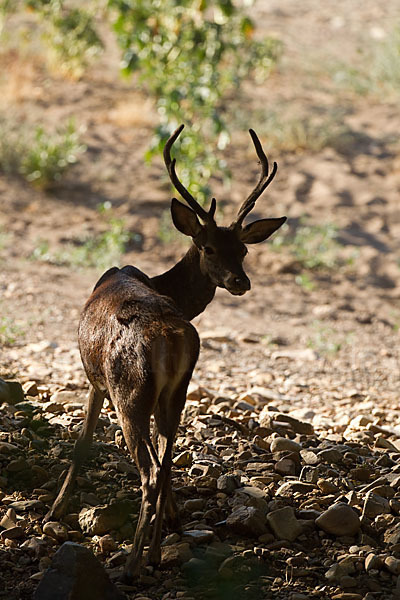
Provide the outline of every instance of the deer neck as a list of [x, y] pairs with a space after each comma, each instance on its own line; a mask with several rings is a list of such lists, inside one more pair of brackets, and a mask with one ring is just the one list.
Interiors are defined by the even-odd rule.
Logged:
[[200, 267], [200, 257], [199, 252], [196, 246], [193, 244], [185, 255], [176, 265], [166, 272], [151, 279], [153, 285], [158, 292], [172, 298], [187, 320], [191, 320], [196, 316], [203, 312], [206, 307], [214, 297], [216, 288], [207, 274], [203, 274]]

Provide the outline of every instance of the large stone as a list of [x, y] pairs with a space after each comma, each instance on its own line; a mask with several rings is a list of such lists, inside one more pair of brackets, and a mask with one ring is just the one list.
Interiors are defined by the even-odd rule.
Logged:
[[391, 509], [388, 500], [376, 494], [372, 490], [367, 493], [365, 498], [362, 515], [372, 519], [381, 514], [391, 514]]
[[83, 509], [79, 515], [79, 524], [83, 532], [89, 535], [101, 535], [108, 533], [112, 530], [119, 529], [126, 522], [131, 511], [131, 503], [121, 501], [110, 505], [97, 507], [90, 509]]
[[90, 550], [76, 543], [70, 542], [65, 542], [56, 553], [49, 568], [45, 573], [34, 594], [34, 600], [125, 600], [125, 595], [120, 592], [111, 581], [100, 563]]
[[332, 506], [326, 511], [321, 514], [316, 520], [316, 524], [326, 533], [338, 536], [353, 536], [360, 530], [360, 521], [358, 515], [351, 507], [344, 503], [337, 503]]
[[399, 544], [400, 542], [400, 523], [396, 523], [384, 532], [384, 542], [387, 544], [392, 545]]
[[278, 540], [285, 539], [290, 541], [294, 541], [303, 532], [303, 528], [295, 516], [294, 510], [291, 506], [287, 506], [280, 509], [274, 510], [267, 515], [267, 519], [268, 523], [276, 537]]
[[0, 403], [5, 402], [11, 405], [14, 405], [24, 400], [24, 391], [21, 384], [17, 381], [5, 381], [2, 379], [0, 379]]
[[264, 515], [260, 510], [250, 506], [241, 506], [232, 512], [228, 517], [226, 521], [227, 527], [233, 532], [239, 535], [243, 535], [247, 537], [258, 537], [266, 532], [266, 523]]

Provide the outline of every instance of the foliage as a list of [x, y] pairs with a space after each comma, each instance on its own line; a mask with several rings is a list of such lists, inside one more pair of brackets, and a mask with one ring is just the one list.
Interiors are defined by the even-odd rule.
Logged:
[[333, 328], [328, 326], [319, 320], [314, 320], [312, 324], [312, 334], [308, 341], [307, 345], [323, 355], [333, 355], [339, 352], [344, 346], [349, 344], [351, 339], [351, 334], [344, 335]]
[[16, 341], [18, 337], [23, 335], [24, 333], [23, 329], [18, 325], [14, 321], [14, 320], [8, 317], [0, 317], [0, 344], [8, 346], [13, 345]]
[[209, 144], [217, 139], [218, 151], [225, 150], [230, 140], [227, 122], [228, 103], [232, 97], [239, 98], [242, 82], [251, 75], [258, 83], [267, 77], [281, 54], [282, 44], [273, 38], [255, 39], [255, 26], [245, 10], [254, 0], [241, 0], [237, 3], [227, 0], [89, 0], [84, 9], [66, 0], [16, 0], [13, 4], [6, 0], [0, 0], [0, 6], [5, 12], [23, 7], [28, 8], [38, 17], [46, 40], [55, 54], [58, 68], [79, 76], [92, 57], [103, 48], [95, 18], [102, 16], [111, 21], [123, 54], [122, 65], [124, 75], [136, 73], [144, 89], [155, 99], [160, 121], [155, 130], [151, 146], [146, 156], [148, 160], [160, 152], [171, 132], [182, 122], [188, 126], [181, 142], [177, 144], [180, 177], [202, 203], [209, 195], [208, 181], [212, 175], [220, 174], [227, 183], [230, 175], [224, 160], [209, 151]]
[[226, 104], [230, 92], [238, 95], [242, 81], [252, 73], [260, 81], [268, 75], [278, 59], [282, 47], [278, 41], [268, 38], [259, 41], [254, 39], [254, 24], [244, 11], [243, 6], [234, 4], [229, 0], [210, 0], [206, 1], [188, 0], [109, 0], [109, 4], [115, 11], [116, 16], [114, 26], [119, 43], [123, 50], [123, 72], [128, 75], [136, 71], [142, 84], [155, 99], [160, 120], [155, 132], [151, 148], [147, 155], [148, 159], [160, 151], [173, 129], [182, 122], [188, 125], [181, 144], [183, 155], [178, 157], [180, 175], [184, 183], [199, 200], [203, 201], [209, 196], [208, 179], [219, 170], [226, 180], [229, 176], [225, 162], [209, 151], [209, 141], [216, 138], [219, 151], [227, 147], [230, 138], [225, 118]]
[[8, 0], [0, 0], [0, 9], [3, 14], [3, 20], [7, 14], [24, 7], [36, 15], [41, 26], [43, 39], [50, 50], [52, 57], [52, 62], [56, 63], [57, 70], [75, 77], [80, 77], [92, 59], [102, 51], [103, 44], [97, 30], [95, 19], [98, 8], [98, 2], [87, 2], [89, 10], [76, 6], [68, 6], [64, 0], [16, 0], [12, 3]]
[[132, 234], [126, 229], [124, 220], [111, 217], [108, 221], [108, 230], [95, 236], [78, 239], [73, 243], [66, 244], [62, 249], [55, 251], [51, 251], [49, 242], [46, 240], [40, 240], [38, 245], [34, 250], [30, 258], [59, 265], [65, 265], [80, 268], [94, 267], [104, 269], [108, 268], [119, 263], [121, 256], [125, 253], [127, 245], [132, 238]]
[[23, 126], [16, 129], [8, 124], [3, 123], [1, 128], [0, 143], [0, 170], [8, 174], [20, 174], [28, 181], [44, 189], [49, 188], [60, 180], [70, 165], [76, 162], [80, 153], [84, 152], [86, 148], [79, 140], [80, 135], [71, 119], [67, 124], [58, 128], [55, 133], [51, 133], [38, 125], [33, 131]]
[[58, 129], [55, 134], [49, 134], [41, 127], [36, 128], [32, 146], [28, 148], [26, 154], [21, 162], [21, 172], [29, 182], [33, 182], [43, 188], [47, 188], [56, 182], [60, 180], [68, 166], [76, 162], [79, 154], [85, 151], [86, 147], [79, 142], [79, 134], [76, 130], [72, 120], [66, 126]]

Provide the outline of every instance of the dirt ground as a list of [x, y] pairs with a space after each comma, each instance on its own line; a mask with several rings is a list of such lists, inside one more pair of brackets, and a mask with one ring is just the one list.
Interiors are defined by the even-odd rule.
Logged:
[[[254, 217], [287, 215], [291, 229], [304, 217], [316, 225], [335, 224], [342, 255], [353, 259], [350, 265], [317, 271], [307, 271], [286, 246], [279, 252], [269, 243], [251, 248], [246, 262], [253, 289], [245, 296], [237, 299], [221, 289], [205, 313], [194, 319], [203, 343], [193, 382], [215, 396], [239, 397], [260, 388], [269, 390], [271, 404], [278, 410], [312, 421], [315, 431], [341, 434], [356, 415], [364, 415], [400, 438], [399, 383], [400, 274], [400, 117], [396, 95], [358, 94], [335, 83], [331, 66], [342, 60], [357, 66], [363, 61], [361, 49], [390, 33], [400, 16], [399, 2], [347, 1], [328, 3], [287, 0], [260, 2], [253, 8], [261, 32], [276, 34], [286, 44], [282, 63], [266, 82], [250, 92], [249, 119], [264, 118], [268, 109], [285, 108], [286, 114], [317, 115], [339, 111], [351, 135], [344, 145], [313, 151], [306, 148], [295, 152], [269, 150], [269, 155], [279, 163], [278, 175], [254, 212]], [[135, 235], [120, 263], [136, 265], [150, 276], [166, 270], [185, 252], [186, 242], [175, 235], [169, 243], [160, 241], [160, 218], [169, 207], [170, 191], [161, 160], [144, 167], [144, 156], [156, 117], [151, 103], [132, 82], [120, 80], [117, 71], [117, 52], [113, 48], [77, 82], [48, 74], [37, 57], [22, 60], [15, 52], [1, 54], [0, 108], [19, 120], [52, 125], [73, 116], [85, 129], [82, 139], [88, 148], [60, 185], [47, 194], [17, 178], [0, 174], [0, 315], [4, 329], [12, 327], [14, 340], [5, 339], [0, 351], [0, 377], [37, 382], [52, 394], [62, 389], [74, 391], [80, 401], [87, 387], [77, 348], [76, 332], [80, 309], [103, 270], [95, 268], [75, 268], [32, 259], [33, 252], [44, 239], [54, 251], [84, 235], [105, 231], [106, 223], [96, 208], [99, 203], [112, 202], [112, 211]], [[246, 128], [253, 127], [267, 146], [262, 122], [243, 120], [243, 132], [236, 132], [226, 159], [235, 177], [229, 192], [215, 179], [213, 192], [225, 207], [220, 220], [226, 224], [257, 179], [258, 167]], [[311, 586], [295, 590], [283, 576], [266, 598], [309, 598]], [[397, 585], [395, 580], [383, 581], [381, 591], [363, 589], [361, 597], [392, 598]], [[322, 574], [317, 597], [330, 598], [356, 591], [329, 587]], [[167, 586], [161, 595], [141, 589], [138, 597], [179, 597]], [[310, 287], [300, 282], [304, 272], [314, 282]]]

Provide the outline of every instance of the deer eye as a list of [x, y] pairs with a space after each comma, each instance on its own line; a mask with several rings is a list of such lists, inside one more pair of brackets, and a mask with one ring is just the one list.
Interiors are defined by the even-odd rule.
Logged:
[[215, 253], [214, 249], [212, 247], [206, 246], [205, 245], [204, 250], [207, 255], [211, 255]]

